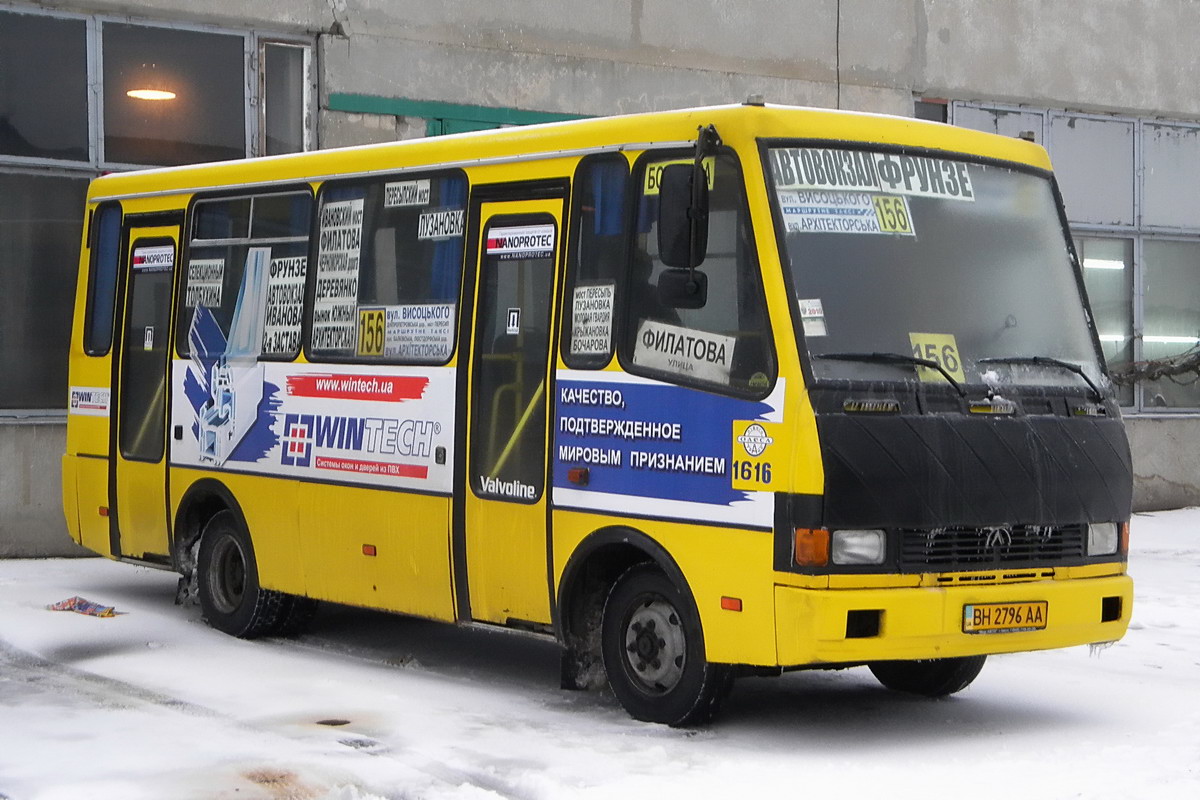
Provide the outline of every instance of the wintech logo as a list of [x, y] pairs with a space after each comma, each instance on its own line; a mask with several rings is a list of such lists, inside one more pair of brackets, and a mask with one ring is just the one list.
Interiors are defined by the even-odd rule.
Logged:
[[314, 415], [308, 415], [286, 414], [285, 419], [281, 453], [281, 461], [283, 465], [292, 466], [308, 467], [311, 463]]
[[441, 433], [441, 423], [427, 420], [340, 416], [312, 414], [286, 414], [284, 420], [284, 434], [280, 460], [284, 465], [310, 467], [313, 448], [392, 456], [428, 458], [432, 454], [434, 437]]

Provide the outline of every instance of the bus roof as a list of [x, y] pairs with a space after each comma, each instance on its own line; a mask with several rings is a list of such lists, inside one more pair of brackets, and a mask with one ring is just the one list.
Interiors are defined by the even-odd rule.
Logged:
[[454, 166], [467, 167], [523, 160], [540, 160], [583, 155], [590, 152], [630, 150], [691, 145], [698, 126], [714, 124], [726, 144], [752, 147], [756, 139], [773, 138], [916, 147], [1014, 162], [1046, 170], [1051, 169], [1048, 155], [1041, 146], [1022, 140], [917, 119], [879, 114], [789, 106], [740, 104], [615, 116], [479, 131], [403, 141], [229, 161], [114, 173], [94, 179], [89, 190], [89, 203], [129, 197], [177, 194], [207, 189], [289, 184], [352, 175], [392, 173], [407, 169]]

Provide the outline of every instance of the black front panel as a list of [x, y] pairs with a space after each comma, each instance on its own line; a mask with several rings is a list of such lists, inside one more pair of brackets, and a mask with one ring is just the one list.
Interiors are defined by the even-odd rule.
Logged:
[[830, 528], [934, 528], [1027, 525], [1062, 525], [1126, 520], [1131, 515], [1132, 473], [1129, 447], [1120, 419], [1042, 415], [999, 418], [966, 414], [891, 415], [819, 414], [817, 421], [825, 473], [825, 495], [821, 525]]

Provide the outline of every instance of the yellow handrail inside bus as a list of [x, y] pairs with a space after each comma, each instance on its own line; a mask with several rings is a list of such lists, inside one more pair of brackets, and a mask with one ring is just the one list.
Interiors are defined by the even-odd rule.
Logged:
[[545, 379], [543, 379], [525, 409], [508, 442], [490, 473], [489, 477], [496, 479], [528, 422], [533, 414], [533, 410], [544, 394], [545, 384]]

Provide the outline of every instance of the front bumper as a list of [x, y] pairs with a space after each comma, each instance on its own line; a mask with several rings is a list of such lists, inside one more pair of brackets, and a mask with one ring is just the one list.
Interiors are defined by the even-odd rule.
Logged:
[[[876, 660], [926, 659], [1037, 650], [1117, 640], [1124, 635], [1130, 619], [1133, 583], [1127, 574], [1103, 577], [1059, 579], [988, 585], [867, 589], [808, 589], [779, 585], [775, 587], [777, 653], [779, 664], [784, 667], [830, 663], [857, 663]], [[1043, 601], [1048, 603], [1046, 627], [1042, 630], [995, 633], [963, 633], [963, 608], [967, 604]]]

